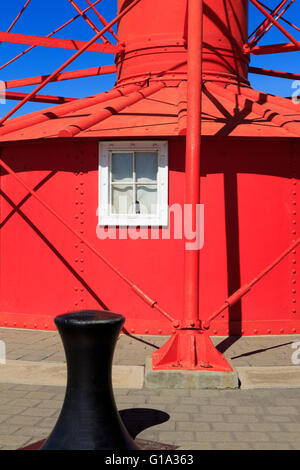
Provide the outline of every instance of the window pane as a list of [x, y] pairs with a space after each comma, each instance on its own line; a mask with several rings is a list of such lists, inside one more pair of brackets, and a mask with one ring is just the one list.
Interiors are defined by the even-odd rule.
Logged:
[[136, 152], [136, 172], [137, 182], [144, 183], [152, 183], [157, 181], [158, 165], [158, 160], [156, 152]]
[[112, 185], [112, 203], [111, 212], [114, 214], [133, 214], [133, 186], [124, 186]]
[[157, 186], [155, 185], [151, 186], [147, 186], [137, 185], [137, 194], [136, 209], [137, 213], [144, 214], [157, 214]]
[[123, 182], [129, 182], [133, 181], [133, 153], [122, 153], [112, 152], [112, 161], [111, 168], [112, 174], [112, 181]]

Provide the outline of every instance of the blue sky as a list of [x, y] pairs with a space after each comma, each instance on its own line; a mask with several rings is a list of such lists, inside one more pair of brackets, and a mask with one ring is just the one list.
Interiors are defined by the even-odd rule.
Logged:
[[[27, 9], [12, 31], [16, 33], [45, 36], [77, 14], [68, 0], [32, 0]], [[0, 71], [0, 81], [10, 80], [51, 73], [70, 57], [74, 54], [74, 51], [58, 49], [37, 47], [26, 55]], [[115, 75], [100, 76], [48, 84], [40, 93], [76, 97], [82, 97], [110, 89], [114, 85]], [[278, 70], [300, 73], [300, 52], [261, 56], [252, 56], [250, 65]], [[251, 74], [249, 78], [253, 88], [282, 96], [291, 96], [293, 89], [291, 80], [266, 77]], [[65, 70], [66, 71], [113, 64], [114, 57], [110, 54], [101, 54], [93, 52], [86, 52]], [[88, 40], [94, 36], [94, 32], [81, 17], [53, 37]], [[6, 31], [24, 4], [26, 0], [13, 0], [6, 3], [2, 8], [0, 20], [0, 31]], [[27, 48], [28, 46], [4, 43], [0, 44], [0, 66]], [[102, 0], [98, 7], [99, 12], [109, 21], [115, 17], [117, 8], [117, 0]], [[285, 43], [289, 41], [277, 28], [273, 27], [259, 44]], [[300, 27], [300, 0], [296, 0], [284, 16], [293, 23]], [[250, 4], [249, 34], [262, 21], [263, 16]], [[15, 116], [47, 107], [49, 105], [34, 103], [27, 103]], [[16, 105], [17, 101], [7, 101], [6, 105], [1, 105], [0, 113], [1, 117]], [[263, 3], [274, 9], [280, 0], [264, 0]], [[284, 24], [296, 39], [300, 41], [300, 33]], [[30, 86], [13, 90], [13, 91], [30, 92], [34, 87]], [[76, 0], [78, 5], [83, 9], [88, 6], [85, 0]], [[89, 16], [99, 27], [99, 21], [92, 11]]]

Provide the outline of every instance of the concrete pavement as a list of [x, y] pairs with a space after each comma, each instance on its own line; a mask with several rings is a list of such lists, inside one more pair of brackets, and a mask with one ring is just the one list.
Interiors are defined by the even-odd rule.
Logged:
[[[114, 358], [114, 391], [117, 405], [125, 424], [133, 436], [140, 442], [147, 442], [154, 450], [158, 446], [175, 450], [228, 449], [294, 449], [300, 450], [300, 385], [296, 384], [300, 368], [292, 363], [293, 345], [300, 340], [300, 336], [282, 336], [227, 338], [214, 337], [213, 341], [229, 360], [235, 369], [252, 375], [251, 380], [239, 389], [229, 390], [169, 389], [146, 389], [133, 374], [131, 383], [127, 382], [120, 371], [143, 369], [147, 357], [151, 356], [152, 352], [166, 341], [166, 337], [134, 337], [122, 335], [118, 342]], [[61, 341], [57, 332], [22, 330], [0, 328], [0, 339], [6, 346], [6, 365], [0, 365], [0, 450], [17, 449], [47, 438], [54, 425], [62, 405], [65, 389], [65, 359]], [[55, 379], [50, 385], [49, 376]]]

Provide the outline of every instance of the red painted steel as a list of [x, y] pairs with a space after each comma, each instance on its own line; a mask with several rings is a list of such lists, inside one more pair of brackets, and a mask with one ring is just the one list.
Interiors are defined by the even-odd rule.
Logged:
[[[34, 198], [49, 212], [73, 234], [77, 238], [86, 246], [98, 257], [118, 276], [127, 284], [128, 284], [133, 291], [146, 303], [152, 308], [156, 309], [161, 313], [170, 321], [174, 321], [174, 319], [158, 305], [156, 300], [153, 299], [143, 292], [141, 288], [140, 288], [124, 275], [115, 267], [92, 246], [79, 232], [73, 229], [71, 225], [52, 208], [41, 198], [37, 195], [35, 191], [30, 188], [21, 178], [20, 179], [14, 170], [12, 170], [0, 157], [0, 165], [6, 170], [8, 174], [12, 175], [14, 179], [25, 188], [28, 193]], [[151, 94], [149, 91], [149, 95]]]
[[[126, 15], [119, 23], [118, 36], [120, 42], [125, 44], [125, 50], [116, 55], [116, 62], [118, 69], [118, 83], [122, 83], [163, 74], [165, 80], [185, 80], [187, 71], [187, 52], [186, 48], [187, 34], [186, 16], [187, 0], [180, 1], [165, 0], [163, 6], [155, 0], [154, 4], [148, 1], [137, 5], [133, 14]], [[217, 74], [229, 77], [238, 75], [242, 81], [247, 79], [248, 58], [243, 52], [243, 45], [247, 42], [248, 34], [248, 0], [242, 0], [239, 6], [232, 2], [222, 2], [218, 0], [213, 5], [208, 2], [204, 2], [204, 14], [203, 27], [205, 40], [203, 46], [203, 74], [208, 76]], [[118, 0], [119, 11], [128, 3], [123, 0]], [[153, 11], [158, 12], [153, 22]]]
[[[83, 70], [79, 70], [61, 73], [56, 76], [52, 81], [52, 82], [68, 80], [108, 74], [115, 73], [116, 69], [115, 64], [110, 66], [105, 66], [92, 68]], [[21, 79], [6, 81], [4, 83], [5, 89], [27, 86], [42, 83], [49, 75], [44, 76], [32, 77]]]
[[126, 96], [121, 96], [118, 100], [115, 100], [113, 108], [108, 107], [92, 114], [91, 116], [85, 117], [77, 121], [76, 125], [71, 125], [64, 129], [59, 132], [59, 137], [73, 137], [81, 132], [106, 119], [110, 116], [123, 110], [127, 108], [131, 105], [137, 102], [150, 96], [165, 86], [163, 82], [159, 82], [151, 85], [147, 88], [136, 91]]
[[[231, 371], [232, 369], [223, 356], [217, 351], [209, 338], [201, 328], [199, 312], [199, 272], [200, 250], [198, 246], [191, 250], [185, 250], [184, 257], [184, 318], [173, 325], [175, 329], [172, 336], [165, 345], [153, 354], [153, 368], [158, 370], [165, 369], [176, 369], [199, 370], [206, 369]], [[198, 218], [200, 203], [201, 124], [202, 106], [202, 84], [203, 0], [188, 0], [188, 55], [187, 59], [188, 65], [187, 76], [188, 80], [187, 113], [186, 157], [185, 172], [185, 194], [184, 203], [191, 206], [191, 211], [195, 226]], [[188, 242], [187, 237], [184, 242]]]
[[[45, 47], [58, 48], [74, 50], [79, 50], [85, 46], [86, 46], [87, 42], [83, 41], [74, 40], [58, 38], [49, 38], [38, 36], [20, 34], [14, 33], [0, 32], [0, 41], [9, 43], [29, 45]], [[91, 52], [96, 52], [109, 53], [114, 54], [118, 50], [117, 46], [110, 44], [100, 44], [99, 43], [90, 45], [85, 49]]]
[[[31, 46], [24, 51], [19, 54], [12, 59], [7, 62], [0, 67], [0, 71], [6, 67], [17, 60], [18, 59], [22, 57], [36, 47], [37, 46]], [[47, 38], [51, 37], [55, 34], [63, 29], [67, 26], [69, 25], [75, 20], [81, 16], [78, 14], [72, 18], [55, 30], [46, 36]], [[94, 6], [100, 3], [103, 0], [96, 0], [93, 5]], [[83, 12], [84, 13], [88, 11], [91, 7], [87, 7]]]
[[[257, 44], [262, 37], [269, 31], [274, 24], [269, 20], [271, 19], [266, 19], [262, 24], [260, 28], [257, 31], [252, 39], [248, 43], [250, 47], [252, 47]], [[294, 2], [296, 0], [283, 0], [271, 13], [272, 16], [278, 21], [287, 10]], [[285, 6], [285, 7], [281, 12], [280, 10]], [[286, 5], [288, 1], [289, 1], [288, 5]]]
[[[108, 22], [105, 19], [99, 12], [95, 7], [90, 1], [91, 0], [86, 0], [86, 1], [93, 10], [95, 14], [96, 14], [103, 26], [107, 26]], [[108, 32], [117, 40], [117, 42], [119, 41], [117, 36], [114, 32], [112, 28], [109, 28]]]
[[[213, 346], [208, 335], [288, 334], [300, 332], [298, 273], [299, 253], [298, 244], [299, 166], [299, 109], [289, 100], [253, 90], [248, 83], [249, 59], [247, 47], [248, 2], [204, 1], [202, 67], [204, 83], [201, 114], [199, 66], [201, 47], [200, 30], [188, 28], [186, 12], [187, 1], [177, 0], [131, 2], [118, 0], [119, 13], [132, 8], [119, 21], [117, 39], [122, 48], [116, 55], [117, 83], [114, 90], [6, 121], [0, 129], [2, 161], [11, 171], [0, 170], [1, 262], [0, 326], [54, 329], [53, 316], [73, 309], [99, 307], [123, 313], [126, 318], [125, 330], [133, 334], [171, 334], [171, 340], [154, 355], [154, 366], [199, 369], [230, 370], [230, 366]], [[98, 144], [100, 140], [167, 140], [169, 148], [169, 207], [202, 201], [205, 208], [205, 241], [200, 253], [199, 272], [197, 256], [185, 254], [185, 239], [174, 237], [175, 215], [169, 218], [170, 238], [165, 228], [158, 228], [158, 239], [149, 239], [149, 230], [130, 229], [133, 237], [121, 240], [122, 228], [116, 228], [117, 240], [97, 238], [98, 172]], [[285, 45], [255, 46], [251, 54], [298, 49], [298, 42]], [[79, 72], [52, 73], [56, 80]], [[281, 253], [280, 261], [271, 271], [272, 261]], [[197, 44], [194, 50], [188, 37], [190, 33]], [[188, 256], [193, 259], [193, 270], [188, 268]], [[98, 262], [101, 255], [107, 260], [107, 264]], [[201, 123], [201, 167], [199, 148]], [[52, 213], [51, 219], [46, 215], [48, 206]], [[125, 279], [132, 279], [130, 290]], [[193, 58], [188, 60], [188, 49]], [[62, 218], [67, 229], [62, 228]]]
[[[283, 17], [282, 16], [281, 20], [290, 26], [298, 31], [300, 31], [300, 28], [295, 25], [290, 21]], [[259, 3], [265, 8], [265, 9], [271, 13], [272, 13], [272, 10], [262, 2]]]
[[[47, 95], [36, 95], [29, 100], [29, 101], [45, 103], [60, 104], [70, 102], [78, 99], [74, 98], [68, 97], [63, 97]], [[5, 98], [8, 100], [22, 101], [27, 95], [26, 93], [14, 92], [5, 91]]]
[[[267, 26], [268, 26], [271, 24], [270, 20], [266, 19], [262, 21], [260, 25], [256, 27], [254, 31], [249, 35], [249, 43], [250, 45], [252, 41], [255, 40], [255, 36], [256, 37], [264, 32]], [[276, 8], [272, 10], [268, 10], [272, 15], [273, 16], [277, 14], [280, 10], [283, 5], [287, 3], [288, 0], [284, 0], [280, 2], [280, 3]]]
[[83, 11], [76, 3], [74, 0], [68, 0], [70, 3], [80, 15], [87, 23], [92, 29], [95, 33], [99, 32], [99, 30], [98, 28], [92, 21]]
[[93, 97], [86, 98], [82, 100], [76, 100], [76, 102], [62, 106], [52, 108], [50, 113], [48, 112], [38, 112], [21, 119], [17, 118], [6, 123], [0, 130], [0, 136], [16, 131], [24, 129], [46, 121], [47, 122], [78, 110], [111, 100], [111, 99], [122, 96], [126, 96], [127, 94], [140, 89], [140, 85], [130, 85], [126, 87], [123, 87], [99, 94]]
[[225, 301], [223, 305], [214, 313], [207, 319], [203, 323], [202, 325], [204, 329], [209, 329], [212, 321], [216, 318], [226, 309], [230, 307], [240, 300], [243, 296], [247, 294], [252, 288], [255, 285], [273, 269], [285, 258], [293, 251], [295, 250], [300, 243], [300, 238], [299, 238], [278, 257], [273, 263], [268, 266], [257, 276], [250, 282], [239, 289], [227, 299]]
[[279, 23], [277, 19], [275, 19], [273, 15], [272, 15], [264, 8], [262, 6], [257, 0], [250, 0], [250, 1], [260, 12], [264, 14], [268, 20], [272, 23], [298, 48], [298, 44], [295, 38]]
[[269, 120], [274, 122], [278, 125], [283, 129], [295, 135], [300, 136], [300, 128], [297, 122], [291, 122], [290, 116], [283, 115], [279, 113], [274, 111], [273, 107], [268, 106], [248, 99], [247, 96], [244, 96], [236, 92], [236, 93], [231, 92], [226, 89], [215, 84], [209, 84], [209, 82], [206, 86], [207, 89], [210, 90], [220, 97], [227, 97], [231, 100], [237, 100], [241, 107], [241, 108], [253, 110], [256, 114]]
[[7, 31], [8, 32], [12, 31], [11, 30], [20, 18], [28, 6], [31, 1], [32, 0], [27, 0], [22, 8], [16, 17], [11, 24]]
[[253, 66], [249, 67], [249, 73], [252, 73], [262, 75], [271, 76], [280, 78], [284, 78], [292, 80], [300, 80], [300, 74], [272, 70], [259, 68], [257, 67], [251, 67]]
[[[24, 105], [27, 102], [46, 85], [52, 81], [57, 75], [75, 60], [84, 52], [90, 49], [98, 39], [102, 37], [109, 28], [119, 21], [122, 17], [126, 15], [129, 10], [134, 6], [141, 1], [139, 0], [134, 0], [131, 4], [124, 9], [119, 15], [100, 31], [89, 41], [83, 44], [78, 51], [47, 78], [30, 93], [27, 96], [24, 100], [23, 100], [0, 120], [0, 125], [2, 124]], [[113, 46], [108, 46], [104, 45], [103, 47], [115, 47]]]
[[250, 54], [259, 55], [276, 54], [281, 53], [296, 52], [300, 50], [300, 41], [295, 41], [297, 42], [275, 44], [269, 45], [256, 46], [251, 49], [247, 46], [245, 47], [245, 51], [252, 53]]

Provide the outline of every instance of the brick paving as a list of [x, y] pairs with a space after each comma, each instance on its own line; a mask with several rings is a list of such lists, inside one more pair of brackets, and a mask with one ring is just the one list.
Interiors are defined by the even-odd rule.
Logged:
[[[300, 389], [246, 390], [139, 390], [116, 389], [115, 394], [117, 405], [123, 420], [129, 431], [134, 438], [172, 446], [174, 450], [210, 450], [234, 449], [257, 450], [261, 449], [300, 450]], [[41, 387], [26, 385], [0, 384], [1, 403], [0, 408], [0, 450], [17, 449], [45, 439], [53, 429], [62, 405], [65, 391], [63, 387]]]
[[[188, 450], [274, 450], [300, 450], [300, 388], [286, 389], [279, 389], [226, 390], [140, 389], [115, 389], [115, 398], [123, 420], [132, 436], [139, 439], [172, 446], [173, 449]], [[46, 438], [53, 429], [62, 405], [65, 391], [64, 387], [0, 383], [0, 450], [15, 450]], [[224, 354], [236, 366], [246, 365], [256, 367], [274, 365], [291, 365], [292, 343], [300, 338], [295, 336], [270, 337], [213, 338], [214, 343], [225, 350]], [[43, 332], [0, 328], [0, 339], [6, 343], [7, 359], [16, 360], [61, 362], [65, 360], [62, 344], [57, 332]], [[146, 356], [150, 356], [155, 349], [165, 342], [165, 337], [141, 337], [137, 340], [129, 336], [121, 336], [118, 343], [114, 360], [115, 364], [143, 365]]]
[[[296, 341], [300, 341], [300, 335], [283, 335], [281, 336], [272, 336], [232, 337], [228, 338], [220, 337], [212, 337], [212, 341], [217, 347], [231, 362], [233, 366], [291, 366], [292, 344]], [[64, 362], [65, 358], [62, 344], [57, 331], [16, 330], [11, 328], [0, 328], [0, 339], [6, 343], [7, 359], [14, 360]], [[145, 336], [120, 335], [114, 357], [114, 363], [120, 365], [144, 365], [146, 356], [151, 356], [154, 351], [165, 343], [168, 337], [164, 336]]]

